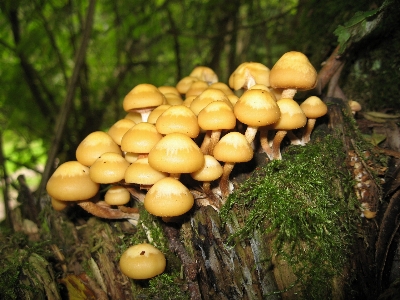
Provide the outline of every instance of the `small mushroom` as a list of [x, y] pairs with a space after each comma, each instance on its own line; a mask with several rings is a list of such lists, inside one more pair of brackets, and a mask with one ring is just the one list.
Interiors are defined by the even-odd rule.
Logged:
[[300, 104], [300, 107], [303, 111], [306, 117], [308, 118], [304, 133], [301, 139], [301, 144], [303, 145], [309, 142], [310, 140], [311, 133], [314, 128], [317, 118], [324, 116], [328, 110], [327, 106], [320, 98], [315, 96], [310, 96], [305, 101]]
[[150, 244], [145, 243], [139, 244], [129, 247], [121, 256], [119, 263], [120, 268], [122, 273], [128, 277], [134, 279], [148, 279], [156, 276], [164, 272], [166, 265], [166, 259], [164, 254], [159, 250], [155, 247]]

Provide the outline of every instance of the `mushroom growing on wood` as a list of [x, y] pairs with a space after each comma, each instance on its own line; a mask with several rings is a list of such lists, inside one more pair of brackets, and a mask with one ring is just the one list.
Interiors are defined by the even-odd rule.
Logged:
[[145, 243], [139, 244], [129, 247], [121, 256], [119, 263], [120, 268], [123, 274], [133, 279], [148, 279], [156, 276], [164, 272], [166, 265], [166, 259], [164, 254], [159, 250], [150, 244]]
[[298, 90], [309, 90], [315, 88], [317, 81], [317, 73], [315, 69], [308, 59], [303, 53], [295, 51], [291, 51], [284, 54], [275, 64], [271, 69], [269, 78], [270, 84], [273, 89], [283, 89], [281, 98], [293, 98], [297, 91]]
[[268, 91], [259, 89], [251, 89], [244, 92], [234, 107], [234, 113], [239, 121], [247, 125], [245, 136], [248, 142], [252, 143], [259, 127], [265, 126], [277, 122], [280, 117], [280, 110], [275, 100]]
[[310, 140], [311, 133], [316, 123], [316, 119], [325, 115], [328, 110], [327, 106], [320, 98], [315, 96], [310, 96], [305, 101], [300, 104], [300, 107], [303, 111], [306, 117], [308, 118], [304, 133], [301, 139], [301, 144], [303, 145], [309, 142]]
[[47, 182], [46, 189], [49, 195], [57, 200], [66, 201], [71, 201], [77, 204], [93, 215], [101, 218], [114, 219], [129, 219], [138, 220], [139, 215], [135, 213], [126, 213], [119, 210], [96, 204], [90, 200], [96, 196], [99, 190], [99, 184], [92, 181], [89, 175], [89, 168], [85, 166], [77, 161], [71, 161], [61, 164], [55, 171]]
[[304, 113], [301, 109], [297, 102], [292, 99], [281, 99], [276, 102], [281, 112], [281, 116], [277, 123], [272, 124], [267, 128], [271, 128], [277, 130], [277, 131], [273, 140], [272, 149], [272, 157], [268, 157], [272, 160], [275, 159], [282, 159], [280, 148], [282, 140], [283, 140], [289, 130], [292, 130], [300, 128], [306, 125], [307, 119]]
[[220, 180], [220, 187], [222, 195], [225, 199], [229, 194], [229, 176], [231, 173], [235, 164], [242, 162], [247, 162], [251, 160], [253, 156], [253, 150], [250, 144], [246, 139], [244, 135], [238, 132], [230, 132], [222, 137], [215, 147], [213, 153], [213, 155], [216, 159], [225, 163], [223, 167], [223, 172], [222, 176]]

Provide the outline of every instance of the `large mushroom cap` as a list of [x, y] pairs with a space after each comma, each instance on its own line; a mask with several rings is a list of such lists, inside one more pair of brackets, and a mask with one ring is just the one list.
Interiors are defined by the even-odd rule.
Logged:
[[198, 66], [196, 67], [195, 67], [189, 75], [189, 76], [198, 78], [200, 80], [207, 82], [208, 84], [212, 84], [213, 83], [218, 82], [218, 77], [216, 73], [210, 68], [205, 66]]
[[144, 83], [136, 86], [126, 95], [123, 101], [123, 107], [126, 112], [140, 110], [142, 109], [155, 107], [163, 104], [166, 100], [163, 94], [159, 91], [157, 87], [150, 84]]
[[136, 124], [133, 120], [124, 118], [118, 121], [111, 126], [107, 132], [115, 142], [119, 145], [121, 145], [121, 141], [124, 134], [131, 128]]
[[185, 134], [192, 138], [196, 138], [199, 134], [200, 130], [196, 115], [195, 115], [191, 109], [183, 105], [176, 105], [170, 107], [159, 116], [156, 122], [156, 129], [162, 134], [167, 134], [176, 132]]
[[133, 279], [148, 279], [158, 275], [164, 272], [166, 265], [166, 260], [164, 254], [159, 250], [150, 244], [144, 243], [145, 244], [140, 244], [129, 247], [121, 256], [119, 263], [120, 268], [123, 274]]
[[49, 195], [57, 200], [70, 201], [86, 200], [95, 196], [99, 189], [99, 184], [92, 181], [89, 175], [89, 168], [85, 166], [77, 161], [70, 161], [62, 164], [58, 167], [47, 182], [46, 189]]
[[149, 165], [147, 156], [146, 158], [139, 158], [128, 167], [125, 172], [125, 183], [133, 183], [147, 186], [155, 184], [158, 181], [168, 176], [168, 174], [160, 171], [156, 170]]
[[214, 101], [209, 104], [204, 108], [200, 112], [198, 116], [198, 123], [200, 127], [204, 130], [211, 130], [232, 129], [236, 126], [236, 118], [230, 105], [223, 101]]
[[307, 90], [311, 89], [315, 87], [317, 82], [317, 72], [308, 59], [302, 52], [291, 51], [284, 54], [275, 64], [270, 71], [270, 75], [269, 79], [271, 87], [275, 89], [281, 88], [286, 89]]
[[238, 120], [245, 124], [256, 127], [265, 126], [274, 123], [278, 121], [280, 117], [280, 111], [278, 106], [272, 95], [268, 91], [259, 89], [251, 89], [244, 92], [237, 102], [234, 107], [234, 112]]
[[192, 139], [186, 135], [181, 133], [170, 133], [163, 137], [153, 148], [149, 153], [148, 158], [149, 163], [153, 168], [162, 172], [173, 173], [191, 173], [201, 168], [204, 163], [204, 156], [200, 149]]
[[248, 89], [255, 84], [262, 84], [268, 86], [270, 85], [269, 80], [270, 73], [270, 69], [264, 65], [260, 63], [254, 62], [244, 62], [238, 66], [236, 70], [232, 73], [229, 79], [229, 86], [235, 90], [238, 90], [242, 88]]
[[121, 141], [121, 148], [123, 151], [137, 153], [149, 153], [152, 148], [160, 139], [161, 141], [162, 136], [156, 129], [155, 125], [146, 122], [142, 122], [135, 125], [124, 134]]
[[223, 101], [227, 103], [228, 105], [232, 105], [229, 99], [225, 93], [221, 90], [213, 88], [209, 88], [205, 90], [192, 101], [190, 105], [190, 109], [197, 115], [199, 114], [202, 109], [212, 102], [217, 101]]
[[145, 209], [151, 214], [162, 217], [170, 217], [179, 216], [189, 211], [192, 207], [194, 203], [194, 199], [188, 188], [175, 178], [167, 177], [158, 181], [150, 188], [145, 197], [144, 204]]

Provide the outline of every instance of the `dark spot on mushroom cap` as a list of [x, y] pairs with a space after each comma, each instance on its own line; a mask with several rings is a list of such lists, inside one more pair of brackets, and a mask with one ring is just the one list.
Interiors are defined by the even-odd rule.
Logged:
[[142, 255], [146, 254], [145, 253], [145, 251], [143, 251], [139, 254]]

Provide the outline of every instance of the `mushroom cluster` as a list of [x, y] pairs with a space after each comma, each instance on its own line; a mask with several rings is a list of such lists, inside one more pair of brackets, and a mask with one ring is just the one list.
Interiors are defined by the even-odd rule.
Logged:
[[[136, 85], [123, 99], [123, 107], [127, 115], [113, 124], [107, 132], [97, 131], [90, 134], [76, 148], [76, 161], [67, 162], [59, 166], [47, 183], [47, 189], [55, 209], [63, 209], [72, 201], [96, 216], [103, 218], [125, 218], [135, 225], [138, 219], [137, 209], [128, 206], [131, 196], [140, 202], [148, 212], [165, 220], [183, 215], [192, 209], [196, 200], [185, 182], [198, 182], [204, 193], [218, 200], [217, 207], [224, 201], [231, 191], [229, 178], [235, 164], [249, 162], [253, 157], [256, 145], [255, 138], [259, 134], [261, 152], [265, 152], [270, 160], [281, 159], [281, 142], [287, 135], [294, 144], [303, 145], [309, 141], [316, 119], [326, 114], [327, 108], [323, 101], [314, 95], [299, 105], [293, 98], [297, 90], [310, 90], [316, 85], [317, 73], [305, 55], [299, 52], [292, 51], [284, 54], [271, 69], [260, 63], [248, 62], [242, 64], [231, 74], [228, 84], [218, 81], [218, 77], [213, 70], [207, 67], [196, 67], [188, 76], [181, 79], [176, 86], [156, 86], [146, 83]], [[101, 184], [109, 187], [103, 201], [99, 192]], [[215, 189], [210, 189], [213, 182], [219, 183]], [[301, 133], [301, 137], [295, 136], [294, 130]]]

